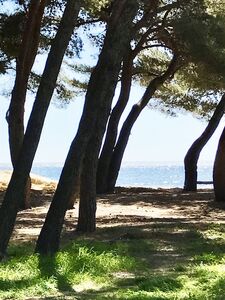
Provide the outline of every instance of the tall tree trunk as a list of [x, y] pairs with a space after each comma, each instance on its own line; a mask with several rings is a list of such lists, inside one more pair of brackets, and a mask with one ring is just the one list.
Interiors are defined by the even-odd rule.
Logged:
[[95, 215], [96, 209], [96, 178], [98, 159], [103, 137], [110, 112], [111, 106], [111, 101], [109, 101], [99, 107], [98, 110], [94, 131], [88, 144], [86, 150], [82, 167], [81, 176], [80, 192], [79, 213], [77, 228], [77, 231], [82, 232], [91, 232], [95, 231], [96, 227], [96, 219]]
[[[24, 106], [26, 98], [27, 89], [28, 81], [33, 64], [37, 53], [39, 41], [41, 24], [45, 6], [46, 6], [46, 0], [40, 1], [35, 0], [31, 0], [26, 18], [26, 22], [24, 30], [19, 53], [16, 62], [16, 76], [13, 90], [9, 108], [7, 114], [7, 118], [9, 130], [9, 144], [10, 146], [11, 160], [14, 168], [16, 163], [20, 150], [22, 146], [24, 135]], [[29, 208], [31, 181], [29, 177], [27, 183], [23, 192], [23, 200], [20, 205], [21, 208]]]
[[195, 140], [196, 141], [192, 144], [187, 153], [184, 160], [185, 171], [185, 175], [184, 190], [187, 191], [196, 191], [197, 189], [197, 165], [200, 154], [203, 148], [209, 140], [215, 131], [218, 126], [221, 119], [224, 114], [225, 108], [225, 95], [223, 95], [220, 101], [215, 110], [213, 115], [210, 120], [206, 128], [199, 138]]
[[57, 252], [59, 246], [60, 236], [63, 224], [65, 214], [71, 192], [71, 187], [74, 183], [79, 175], [81, 165], [89, 143], [96, 127], [96, 121], [100, 116], [99, 111], [105, 107], [110, 106], [113, 98], [123, 57], [128, 43], [131, 40], [133, 20], [137, 12], [137, 0], [117, 0], [113, 2], [113, 10], [109, 20], [103, 47], [97, 64], [91, 75], [88, 86], [83, 113], [81, 119], [77, 133], [72, 143], [60, 177], [58, 185], [47, 215], [45, 222], [38, 239], [36, 247], [36, 251], [44, 254]]
[[122, 114], [126, 106], [129, 99], [130, 92], [132, 80], [132, 74], [133, 60], [129, 54], [124, 60], [123, 65], [121, 83], [121, 88], [119, 98], [114, 108], [113, 109], [109, 119], [106, 135], [101, 154], [98, 161], [97, 176], [97, 193], [104, 193], [107, 189], [107, 176], [109, 168], [110, 162], [113, 152], [114, 147], [116, 142], [118, 130], [118, 125]]
[[77, 18], [80, 8], [80, 1], [68, 0], [66, 6], [65, 10], [56, 35], [52, 43], [38, 90], [24, 138], [22, 147], [18, 158], [1, 207], [0, 212], [0, 254], [4, 255], [11, 235], [13, 230], [16, 217], [19, 205], [22, 202], [23, 192], [25, 186], [31, 169], [33, 160], [37, 149], [41, 134], [45, 118], [56, 83], [59, 72], [65, 52], [76, 24]]
[[215, 200], [219, 202], [225, 202], [225, 128], [224, 128], [220, 138], [216, 155], [213, 170], [213, 181], [215, 197]]
[[124, 152], [126, 148], [129, 138], [131, 130], [141, 112], [146, 106], [154, 94], [157, 89], [167, 80], [173, 77], [174, 73], [175, 73], [178, 66], [178, 59], [176, 54], [173, 58], [170, 63], [170, 64], [164, 74], [153, 79], [149, 84], [142, 98], [138, 103], [133, 106], [130, 112], [121, 129], [119, 137], [113, 152], [113, 155], [110, 164], [107, 181], [107, 192], [113, 192], [115, 187], [116, 182], [119, 172]]

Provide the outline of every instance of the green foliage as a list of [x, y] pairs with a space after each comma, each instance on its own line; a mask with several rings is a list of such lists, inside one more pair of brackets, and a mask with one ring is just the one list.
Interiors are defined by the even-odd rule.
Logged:
[[170, 57], [168, 53], [164, 51], [160, 51], [160, 49], [149, 49], [149, 50], [142, 53], [138, 56], [134, 66], [134, 78], [139, 81], [139, 82], [142, 86], [146, 86], [149, 82], [152, 79], [163, 74], [165, 71], [170, 61]]
[[[70, 102], [71, 101], [77, 97], [82, 95], [86, 92], [87, 88], [87, 80], [79, 80], [74, 77], [72, 79], [68, 76], [67, 72], [60, 72], [56, 85], [54, 93], [53, 102], [57, 107], [62, 108], [69, 104]], [[28, 88], [31, 93], [35, 94], [40, 83], [41, 77], [41, 75], [39, 75], [33, 72], [32, 71], [29, 79]], [[66, 67], [68, 65], [69, 71], [71, 73], [72, 66], [71, 66], [65, 63]], [[88, 71], [86, 75], [90, 75]], [[68, 71], [67, 68], [66, 71]]]
[[[179, 51], [181, 59], [181, 66], [175, 74], [173, 80], [164, 84], [154, 95], [154, 99], [150, 101], [149, 107], [160, 110], [161, 112], [176, 116], [177, 110], [192, 112], [195, 116], [209, 118], [215, 108], [216, 104], [225, 90], [225, 78], [224, 74], [225, 66], [225, 17], [221, 23], [214, 17], [207, 15], [206, 24], [200, 19], [191, 19], [189, 15], [182, 16], [176, 21], [175, 30], [176, 35], [179, 35], [176, 31], [181, 30], [181, 32], [177, 43], [180, 43], [179, 47]], [[135, 71], [138, 71], [136, 77], [143, 86], [147, 86], [153, 78], [162, 74], [168, 65], [170, 60], [170, 55], [161, 47], [156, 47], [140, 55], [137, 61]], [[221, 39], [221, 32], [223, 32], [222, 37]], [[213, 34], [214, 31], [218, 33]]]
[[18, 54], [19, 49], [21, 41], [23, 28], [24, 24], [24, 13], [20, 12], [17, 12], [11, 15], [4, 14], [0, 14], [0, 67], [0, 71], [1, 73], [5, 73], [10, 64], [11, 60], [15, 58]]
[[86, 13], [90, 14], [90, 16], [95, 17], [100, 17], [98, 16], [102, 14], [100, 13], [104, 13], [104, 10], [107, 14], [107, 9], [112, 1], [113, 0], [101, 0], [97, 1], [93, 0], [84, 0], [84, 2], [83, 6]]
[[[8, 64], [5, 63], [5, 69], [9, 66], [10, 62], [17, 57], [20, 48], [22, 37], [23, 32], [26, 20], [26, 13], [23, 6], [15, 6], [14, 10], [10, 14], [2, 9], [3, 13], [0, 14], [0, 58], [3, 57], [0, 61], [0, 69], [4, 64], [6, 60]], [[40, 38], [39, 48], [38, 52], [41, 53], [49, 49], [51, 42], [55, 35], [59, 24], [61, 19], [61, 16], [65, 6], [65, 1], [61, 0], [56, 0], [52, 1], [48, 1], [45, 13], [43, 17]], [[74, 33], [66, 53], [67, 57], [72, 57], [79, 54], [82, 49], [83, 44], [81, 37]], [[28, 7], [29, 1], [24, 1], [25, 7], [29, 8]]]
[[193, 11], [193, 8], [183, 10], [179, 18], [176, 18], [173, 22], [174, 33], [180, 44], [179, 45], [183, 50], [187, 57], [189, 61], [199, 64], [205, 67], [205, 71], [210, 72], [217, 76], [219, 75], [224, 77], [225, 57], [225, 15], [210, 15], [207, 10], [207, 7], [200, 2], [201, 5], [198, 5]]
[[[22, 36], [26, 20], [26, 17], [23, 4], [22, 6], [16, 5], [12, 10], [9, 15], [7, 10], [2, 9], [3, 12], [0, 16], [0, 73], [5, 73], [10, 69], [14, 70], [15, 68], [14, 64], [19, 52], [21, 45]], [[49, 50], [51, 42], [54, 37], [58, 27], [65, 4], [65, 0], [55, 0], [53, 1], [48, 1], [42, 23], [38, 53], [41, 54]], [[60, 78], [57, 84], [55, 93], [56, 99], [65, 100], [62, 105], [69, 102], [72, 98], [78, 94], [78, 92], [73, 90], [73, 86], [71, 87], [68, 81], [63, 78]], [[67, 59], [79, 55], [82, 50], [83, 45], [81, 37], [74, 33], [66, 52]], [[35, 93], [40, 82], [41, 76], [32, 72], [29, 79], [28, 88], [31, 92]], [[24, 1], [25, 7], [28, 7], [29, 1]]]
[[[204, 78], [199, 76], [199, 74], [195, 73], [191, 73], [191, 67], [186, 68], [182, 69], [176, 73], [173, 80], [163, 85], [156, 93], [153, 100], [149, 103], [149, 107], [157, 109], [164, 113], [174, 116], [179, 112], [190, 112], [198, 117], [209, 119], [217, 104], [224, 90], [218, 88], [222, 85], [218, 82], [215, 82], [215, 86], [213, 83], [214, 79], [213, 77], [211, 82], [207, 75], [211, 75], [206, 73]], [[208, 86], [204, 86], [208, 83]], [[193, 80], [193, 84], [191, 83]]]
[[151, 48], [139, 54], [134, 70], [135, 78], [143, 86], [147, 86], [152, 79], [162, 74], [168, 66], [171, 59], [171, 52], [170, 48], [178, 54], [180, 58], [180, 66], [174, 77], [170, 82], [166, 82], [161, 88], [156, 91], [154, 98], [149, 102], [149, 107], [170, 115], [174, 116], [179, 112], [190, 112], [199, 117], [209, 118], [225, 89], [225, 78], [224, 74], [225, 66], [225, 14], [220, 1], [214, 1], [192, 0], [190, 1], [179, 1], [179, 7], [174, 7], [171, 12], [164, 21], [164, 27], [168, 33], [166, 37], [157, 27], [155, 35], [148, 40], [148, 44]]
[[[23, 6], [16, 5], [10, 14], [6, 11], [0, 14], [0, 48], [3, 53], [12, 60], [18, 56], [18, 52], [20, 48], [22, 37], [23, 32], [26, 20], [26, 13]], [[63, 1], [58, 0], [56, 1], [50, 1], [47, 7], [44, 17], [41, 30], [40, 45], [40, 51], [48, 48], [51, 40], [55, 34], [59, 23], [63, 8]], [[24, 1], [25, 7], [29, 7], [28, 6], [29, 1]]]
[[86, 92], [88, 84], [88, 80], [92, 70], [92, 69], [93, 68], [82, 65], [77, 64], [79, 65], [74, 66], [65, 62], [65, 65], [69, 68], [69, 72], [70, 74], [72, 70], [72, 72], [71, 76], [65, 72], [61, 72], [59, 75], [54, 95], [54, 103], [58, 106], [62, 107], [65, 105], [69, 104], [71, 100], [76, 99], [76, 97], [84, 95]]
[[207, 8], [207, 12], [211, 15], [224, 15], [225, 13], [225, 9], [223, 1], [219, 0], [205, 0], [205, 1]]

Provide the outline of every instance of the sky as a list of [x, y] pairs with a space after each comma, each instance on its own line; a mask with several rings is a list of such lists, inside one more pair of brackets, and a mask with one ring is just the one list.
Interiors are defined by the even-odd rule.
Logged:
[[[206, 122], [201, 121], [194, 118], [189, 114], [179, 116], [174, 118], [152, 110], [146, 107], [138, 119], [133, 128], [126, 151], [125, 152], [123, 162], [150, 162], [154, 164], [168, 162], [174, 162], [182, 164], [185, 155], [188, 149], [193, 142], [202, 132], [206, 126]], [[64, 108], [60, 108], [51, 103], [46, 119], [40, 143], [35, 158], [35, 163], [58, 163], [63, 164], [73, 138], [77, 129], [83, 106], [83, 97], [75, 100]], [[10, 163], [8, 140], [7, 125], [5, 119], [5, 114], [8, 108], [9, 100], [1, 96], [0, 125], [0, 139], [1, 143], [0, 152], [0, 163]], [[224, 125], [224, 118], [216, 132], [203, 151], [200, 157], [200, 164], [207, 163], [213, 163], [217, 147], [218, 141]], [[130, 104], [125, 114], [128, 113], [133, 103], [137, 101], [141, 95], [141, 91], [136, 88], [132, 95]], [[32, 100], [27, 101], [25, 113], [27, 121], [32, 105]]]
[[[155, 164], [167, 162], [175, 162], [181, 164], [187, 151], [196, 138], [200, 135], [206, 126], [206, 122], [198, 120], [190, 114], [183, 115], [173, 118], [165, 115], [159, 112], [153, 111], [146, 107], [139, 117], [134, 126], [124, 155], [123, 162], [150, 162]], [[84, 100], [84, 96], [73, 100], [66, 108], [59, 108], [52, 104], [49, 109], [46, 119], [40, 143], [35, 158], [34, 163], [58, 163], [62, 164], [65, 160], [71, 142], [75, 135], [79, 122], [82, 111]], [[7, 124], [5, 120], [5, 115], [8, 108], [10, 95], [6, 97], [0, 96], [1, 105], [0, 114], [0, 164], [10, 164], [10, 159], [8, 141], [8, 135]], [[224, 125], [224, 118], [211, 139], [202, 151], [199, 162], [201, 164], [206, 163], [213, 164], [220, 135]], [[81, 55], [78, 62], [92, 63], [96, 58], [96, 51], [84, 38], [85, 50]], [[122, 119], [123, 121], [133, 105], [141, 98], [142, 92], [141, 88], [135, 87], [132, 92], [130, 101]], [[13, 85], [13, 78], [1, 77], [0, 86], [1, 90], [5, 87], [9, 92]], [[28, 99], [25, 110], [25, 118], [27, 122], [32, 106], [32, 100]], [[42, 69], [44, 65], [44, 57], [38, 57], [36, 61], [36, 68]], [[12, 7], [9, 5], [8, 10]]]

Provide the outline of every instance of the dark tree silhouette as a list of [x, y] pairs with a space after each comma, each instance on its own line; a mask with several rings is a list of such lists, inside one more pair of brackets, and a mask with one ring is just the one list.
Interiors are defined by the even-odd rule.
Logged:
[[143, 96], [139, 102], [133, 106], [128, 116], [124, 122], [120, 132], [118, 140], [114, 149], [110, 164], [107, 180], [107, 192], [113, 192], [119, 172], [124, 152], [126, 148], [129, 139], [130, 133], [137, 119], [144, 108], [145, 108], [157, 89], [167, 80], [171, 79], [176, 71], [179, 65], [179, 57], [175, 53], [167, 69], [163, 74], [159, 76], [154, 78], [149, 84], [145, 91]]
[[206, 127], [204, 131], [198, 139], [197, 138], [193, 144], [192, 144], [187, 153], [184, 160], [185, 171], [185, 175], [184, 190], [187, 191], [196, 191], [197, 189], [197, 165], [200, 154], [202, 150], [209, 140], [215, 131], [219, 124], [222, 117], [223, 117], [225, 109], [225, 95], [223, 95]]
[[98, 161], [97, 176], [96, 181], [97, 193], [103, 193], [107, 191], [107, 176], [109, 168], [110, 162], [117, 137], [118, 131], [118, 125], [122, 114], [126, 106], [129, 99], [131, 87], [132, 79], [133, 60], [131, 55], [128, 53], [123, 61], [123, 65], [121, 79], [121, 85], [120, 94], [117, 102], [111, 113], [108, 124], [107, 128], [106, 135], [101, 154]]
[[[9, 132], [9, 143], [12, 163], [14, 167], [22, 145], [24, 134], [24, 107], [28, 85], [28, 81], [35, 58], [37, 53], [40, 35], [41, 22], [46, 4], [46, 0], [41, 1], [33, 0], [29, 4], [22, 38], [19, 52], [16, 61], [16, 76], [11, 98], [10, 105], [6, 117], [8, 122]], [[24, 209], [30, 206], [29, 200], [30, 196], [31, 181], [29, 177], [23, 193], [24, 194], [22, 203], [20, 204], [20, 208]]]
[[224, 128], [219, 141], [213, 169], [213, 181], [215, 196], [215, 200], [219, 202], [225, 202], [225, 128]]

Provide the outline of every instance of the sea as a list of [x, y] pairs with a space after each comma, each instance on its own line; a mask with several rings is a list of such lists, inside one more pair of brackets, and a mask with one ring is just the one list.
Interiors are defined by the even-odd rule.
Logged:
[[[122, 166], [117, 181], [116, 186], [133, 187], [139, 187], [162, 188], [182, 188], [184, 183], [184, 167], [182, 163], [176, 162], [158, 162], [160, 163], [152, 162], [125, 162]], [[42, 163], [37, 164], [33, 165], [31, 173], [38, 175], [54, 180], [59, 180], [59, 179], [63, 165], [59, 163], [50, 164]], [[198, 181], [212, 181], [212, 165], [207, 163], [199, 166], [198, 169]], [[0, 164], [0, 170], [7, 170], [11, 169], [10, 165]], [[212, 185], [202, 185], [198, 188], [212, 188]]]

